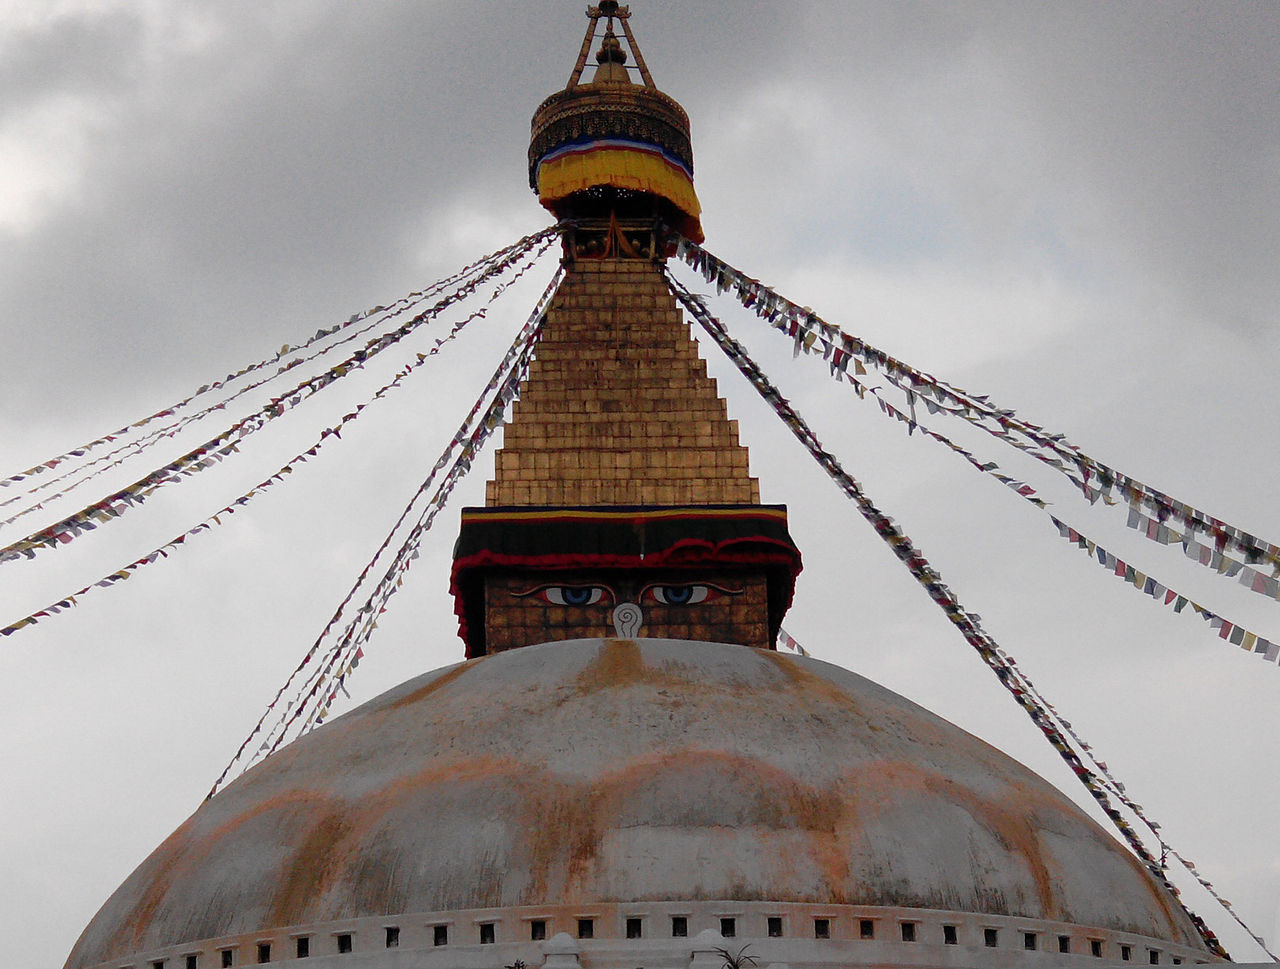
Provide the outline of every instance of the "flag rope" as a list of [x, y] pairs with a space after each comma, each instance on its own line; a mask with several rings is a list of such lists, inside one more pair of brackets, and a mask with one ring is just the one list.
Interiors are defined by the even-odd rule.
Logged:
[[[970, 393], [915, 368], [845, 332], [726, 263], [692, 241], [680, 237], [676, 253], [721, 293], [731, 290], [742, 305], [792, 338], [797, 352], [822, 353], [835, 374], [844, 374], [852, 362], [857, 373], [865, 373], [864, 362], [885, 375], [885, 379], [904, 393], [913, 411], [916, 399], [966, 421], [1065, 475], [1092, 504], [1101, 498], [1106, 504], [1114, 504], [1113, 489], [1124, 499], [1149, 510], [1160, 525], [1174, 518], [1185, 526], [1192, 542], [1198, 532], [1210, 537], [1219, 556], [1231, 550], [1243, 556], [1242, 567], [1265, 563], [1272, 568], [1272, 580], [1280, 580], [1280, 547], [1172, 497], [1085, 454], [1064, 436], [1017, 417], [1014, 411], [993, 405], [987, 396]], [[1255, 591], [1280, 599], [1280, 584], [1258, 583]], [[1216, 568], [1221, 558], [1209, 563]]]
[[[859, 511], [994, 673], [1082, 783], [1148, 870], [1181, 905], [1210, 951], [1225, 958], [1231, 958], [1207, 924], [1186, 905], [1162, 866], [1108, 796], [1108, 783], [1089, 768], [1072, 746], [1056, 715], [1035, 699], [1039, 695], [1029, 687], [1016, 664], [982, 626], [978, 615], [966, 611], [933, 567], [892, 519], [878, 508], [830, 452], [826, 451], [814, 432], [747, 353], [697, 298], [667, 272], [667, 278], [676, 296], [837, 485], [857, 505]], [[1241, 922], [1228, 905], [1226, 910]]]
[[491, 266], [478, 276], [393, 330], [375, 339], [340, 363], [300, 383], [287, 393], [272, 399], [268, 404], [172, 462], [58, 522], [0, 549], [0, 564], [23, 558], [34, 558], [38, 552], [65, 545], [142, 504], [155, 491], [215, 465], [236, 450], [239, 442], [388, 348], [395, 345], [422, 324], [434, 318], [454, 303], [469, 296], [486, 281], [510, 269], [526, 252], [533, 251], [532, 260], [540, 257], [558, 236], [554, 230], [546, 230], [527, 238], [528, 247]]
[[[926, 425], [916, 413], [907, 414], [880, 393], [881, 388], [867, 385], [847, 373], [843, 376], [853, 387], [860, 399], [872, 394], [884, 415], [906, 426], [909, 437], [916, 430], [952, 451], [977, 470], [997, 480], [1012, 492], [1048, 515], [1060, 535], [1096, 557], [1097, 561], [1135, 589], [1179, 613], [1188, 605], [1217, 632], [1220, 638], [1258, 655], [1266, 662], [1280, 662], [1280, 645], [1210, 610], [1115, 556], [1048, 511], [1049, 503], [1042, 499], [1031, 485], [1003, 473], [995, 461], [980, 461], [971, 451]], [[1130, 508], [1129, 526], [1172, 536], [1163, 542], [1181, 541], [1189, 557], [1205, 558], [1211, 554], [1220, 554], [1145, 516], [1136, 508]], [[1229, 576], [1240, 575], [1241, 583], [1255, 587], [1264, 580], [1274, 585], [1277, 580], [1269, 579], [1233, 560], [1226, 560], [1233, 564], [1220, 564], [1218, 571]]]
[[[385, 611], [387, 599], [398, 590], [412, 561], [416, 560], [422, 535], [430, 528], [456, 483], [463, 477], [488, 437], [503, 423], [503, 411], [516, 397], [540, 330], [544, 312], [564, 276], [560, 273], [554, 278], [460, 428], [408, 505], [315, 644], [331, 631], [343, 608], [347, 605], [420, 498], [425, 494], [456, 448], [460, 450], [419, 521], [356, 617], [348, 624], [339, 643], [329, 649], [329, 660], [302, 684], [300, 696], [303, 702], [321, 696], [325, 698], [314, 705], [300, 733], [304, 733], [322, 721], [342, 684], [328, 691], [319, 690], [335, 665], [357, 662], [363, 646], [376, 626], [376, 618]], [[261, 753], [272, 754], [284, 740], [289, 728], [302, 713], [301, 704], [290, 718], [288, 709], [250, 761], [251, 765]], [[486, 398], [493, 394], [482, 420], [476, 421]], [[343, 662], [344, 655], [352, 658]]]
[[[277, 749], [310, 704], [300, 735], [320, 721], [339, 691], [345, 692], [345, 677], [363, 659], [363, 648], [391, 596], [398, 590], [412, 561], [417, 559], [419, 543], [485, 441], [502, 424], [504, 410], [517, 396], [540, 332], [546, 309], [563, 279], [564, 271], [560, 267], [459, 428], [328, 622], [279, 690], [212, 787], [207, 797], [215, 795], [255, 738], [259, 736], [284, 695], [318, 653], [418, 503], [431, 488], [439, 474], [448, 464], [450, 468], [390, 565], [336, 643], [325, 651], [328, 659], [303, 680], [299, 692], [288, 703], [243, 769]], [[328, 687], [334, 667], [340, 668], [336, 687]]]
[[[1165, 868], [1165, 858], [1172, 855], [1184, 868], [1273, 961], [1280, 962], [1280, 958], [1268, 948], [1264, 938], [1253, 931], [1234, 910], [1233, 906], [1199, 871], [1196, 866], [1165, 841], [1161, 825], [1148, 817], [1141, 806], [1130, 798], [1125, 785], [1114, 777], [1106, 763], [1097, 757], [1091, 745], [1084, 741], [1073, 727], [1037, 689], [1028, 676], [1019, 670], [1024, 686], [1032, 697], [1044, 708], [1048, 710], [1087, 758], [1112, 794], [1136, 816], [1151, 833], [1161, 852], [1161, 870]], [[1014, 660], [1006, 654], [1005, 658], [1016, 667]]]
[[[306, 343], [293, 347], [286, 346], [274, 357], [244, 369], [216, 384], [203, 386], [195, 395], [125, 429], [140, 428], [159, 416], [170, 416], [200, 395], [220, 388], [232, 380], [258, 370], [291, 354], [296, 354], [311, 347], [325, 338], [369, 319], [373, 321], [307, 355], [296, 356], [267, 376], [247, 384], [229, 396], [146, 433], [86, 462], [76, 464], [30, 489], [0, 502], [2, 507], [32, 496], [70, 478], [74, 479], [69, 485], [20, 510], [0, 523], [2, 529], [29, 514], [45, 509], [49, 503], [72, 492], [86, 482], [122, 465], [162, 440], [172, 437], [186, 427], [217, 411], [224, 410], [232, 401], [280, 377], [294, 369], [327, 354], [403, 314], [429, 297], [501, 260], [511, 253], [520, 251], [526, 240], [521, 241], [480, 259], [456, 273], [387, 306], [380, 305], [351, 317], [347, 322], [318, 332]], [[94, 471], [88, 469], [110, 462]], [[78, 453], [83, 454], [89, 449], [81, 447]], [[55, 459], [51, 466], [62, 460]]]
[[[286, 344], [274, 355], [229, 374], [219, 380], [203, 385], [189, 396], [150, 415], [6, 478], [0, 479], [0, 488], [7, 488], [31, 479], [75, 458], [80, 458], [104, 444], [112, 443], [157, 420], [169, 417], [201, 396], [223, 388], [249, 374], [277, 363], [286, 356], [307, 349], [324, 339], [378, 314], [389, 313], [386, 319], [393, 318], [454, 283], [463, 280], [482, 266], [498, 259], [522, 246], [526, 240], [522, 240], [479, 259], [455, 273], [436, 282], [422, 290], [408, 294], [387, 306], [379, 305], [352, 316], [346, 321], [316, 331], [313, 336], [293, 346]], [[52, 482], [44, 482], [23, 493], [0, 502], [0, 508], [48, 486]], [[292, 361], [278, 372], [290, 369], [298, 364]]]
[[[485, 308], [481, 308], [455, 324], [448, 335], [425, 353], [419, 353], [396, 373], [391, 381], [379, 388], [368, 401], [361, 403], [341, 418], [337, 424], [325, 429], [311, 447], [296, 454], [271, 475], [212, 514], [163, 545], [34, 613], [0, 628], [0, 636], [9, 636], [21, 629], [76, 606], [83, 597], [97, 588], [106, 588], [132, 577], [137, 571], [167, 557], [197, 535], [221, 524], [224, 516], [229, 517], [281, 482], [301, 464], [316, 456], [330, 437], [340, 440], [343, 429], [362, 415], [366, 408], [399, 387], [405, 378], [436, 354], [468, 323], [485, 315]], [[500, 288], [493, 293], [490, 303], [502, 293]]]
[[1218, 632], [1218, 638], [1261, 656], [1265, 662], [1277, 662], [1280, 658], [1280, 643], [1275, 643], [1220, 615], [1211, 611], [1148, 574], [1135, 568], [1054, 515], [1049, 515], [1050, 519], [1061, 537], [1085, 551], [1102, 567], [1124, 581], [1133, 588], [1181, 614], [1189, 604], [1193, 614], [1200, 617]]

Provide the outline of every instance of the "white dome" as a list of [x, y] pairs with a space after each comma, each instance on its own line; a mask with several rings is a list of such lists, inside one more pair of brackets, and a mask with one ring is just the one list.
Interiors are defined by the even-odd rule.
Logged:
[[580, 640], [515, 649], [423, 675], [332, 721], [253, 769], [199, 809], [126, 880], [87, 927], [66, 964], [79, 969], [218, 939], [402, 913], [693, 900], [898, 907], [1030, 919], [1134, 934], [1204, 953], [1195, 930], [1178, 905], [1131, 854], [1049, 783], [975, 737], [863, 677], [823, 662], [739, 646], [667, 640]]

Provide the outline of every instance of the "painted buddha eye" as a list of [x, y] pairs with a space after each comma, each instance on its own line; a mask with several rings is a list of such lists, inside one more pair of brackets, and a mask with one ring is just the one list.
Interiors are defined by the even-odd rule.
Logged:
[[742, 594], [744, 588], [728, 588], [716, 585], [701, 583], [660, 584], [646, 586], [641, 595], [641, 601], [646, 602], [680, 606], [697, 604], [714, 601], [722, 597]]
[[604, 598], [605, 590], [601, 587], [577, 587], [563, 586], [549, 588], [544, 591], [549, 600], [557, 604], [576, 606], [592, 605], [599, 602]]
[[588, 606], [613, 599], [610, 590], [601, 586], [567, 586], [549, 585], [532, 590], [522, 595], [532, 595], [542, 602], [554, 605], [571, 606]]
[[699, 603], [719, 597], [720, 593], [707, 585], [693, 584], [683, 584], [681, 585], [659, 585], [651, 586], [645, 589], [645, 598], [659, 603], [673, 605], [687, 605]]

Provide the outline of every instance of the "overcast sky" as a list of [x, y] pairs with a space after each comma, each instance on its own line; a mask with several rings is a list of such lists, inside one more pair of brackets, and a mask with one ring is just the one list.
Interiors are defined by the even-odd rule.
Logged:
[[[1093, 457], [1280, 544], [1275, 386], [1280, 366], [1280, 80], [1280, 10], [1274, 3], [636, 3], [633, 23], [656, 81], [689, 109], [708, 248], [882, 349], [1067, 435]], [[548, 222], [526, 186], [528, 120], [539, 100], [565, 84], [585, 26], [580, 3], [3, 1], [0, 20], [0, 474], [10, 474], [141, 416], [374, 303], [387, 303]], [[56, 967], [109, 892], [195, 807], [426, 473], [554, 268], [548, 261], [492, 315], [280, 488], [170, 560], [0, 644], [6, 701], [0, 709], [0, 897], [7, 964]], [[824, 438], [1148, 810], [1257, 931], [1280, 941], [1280, 669], [1219, 641], [1201, 620], [1157, 607], [1061, 541], [1040, 513], [936, 445], [904, 433], [725, 299], [715, 304]], [[711, 358], [769, 502], [786, 502], [807, 565], [786, 628], [816, 656], [869, 675], [1012, 753], [1083, 803], [1088, 796], [946, 620], [735, 373]], [[264, 431], [240, 458], [157, 496], [144, 511], [34, 562], [0, 566], [0, 621], [10, 622], [152, 549], [243, 491], [379, 385], [373, 367]], [[488, 455], [457, 494], [350, 685], [356, 702], [461, 656], [446, 586], [458, 506], [482, 503]], [[1054, 500], [1056, 512], [1147, 572], [1278, 642], [1280, 608], [1125, 530], [1123, 511], [1092, 508], [1000, 444], [955, 433]], [[1187, 896], [1242, 961], [1260, 957], [1204, 895]]]

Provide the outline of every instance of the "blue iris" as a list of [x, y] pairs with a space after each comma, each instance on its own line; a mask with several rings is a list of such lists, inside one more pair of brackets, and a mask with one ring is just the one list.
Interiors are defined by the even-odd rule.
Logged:
[[591, 587], [583, 587], [579, 588], [569, 587], [565, 587], [560, 590], [565, 604], [577, 606], [586, 605], [592, 601], [592, 595], [595, 590]]

